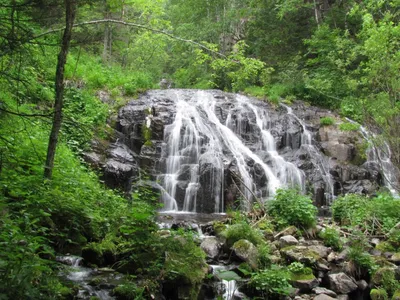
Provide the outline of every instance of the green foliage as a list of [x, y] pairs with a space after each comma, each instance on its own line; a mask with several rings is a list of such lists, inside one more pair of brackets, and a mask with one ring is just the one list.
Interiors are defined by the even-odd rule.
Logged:
[[389, 300], [387, 292], [383, 289], [372, 289], [370, 293], [370, 296], [372, 300]]
[[297, 190], [291, 189], [279, 189], [276, 193], [275, 197], [267, 203], [267, 208], [268, 212], [275, 220], [281, 227], [289, 225], [308, 228], [311, 227], [315, 224], [317, 211], [316, 207], [312, 204], [312, 200], [308, 197], [300, 194]]
[[[214, 84], [217, 88], [222, 89], [236, 91], [244, 91], [247, 86], [251, 86], [258, 82], [262, 71], [265, 66], [265, 63], [254, 58], [245, 57], [245, 50], [247, 46], [244, 41], [239, 41], [234, 47], [231, 53], [225, 58], [219, 58], [213, 59], [207, 54], [200, 50], [197, 51], [199, 64], [207, 62], [210, 63], [210, 66], [213, 71], [212, 77], [213, 77]], [[216, 50], [218, 49], [212, 45], [207, 45]]]
[[354, 276], [358, 278], [362, 278], [368, 274], [370, 275], [374, 273], [377, 269], [377, 265], [372, 256], [368, 252], [368, 246], [369, 248], [368, 240], [365, 235], [361, 231], [353, 231], [353, 235], [349, 241], [350, 249], [349, 247], [348, 258], [350, 262], [350, 266]]
[[143, 296], [144, 292], [144, 288], [143, 287], [139, 287], [134, 283], [125, 283], [127, 284], [122, 284], [113, 289], [113, 293], [118, 299], [129, 300], [140, 300], [147, 299]]
[[270, 267], [271, 263], [271, 262], [270, 258], [271, 250], [270, 246], [266, 243], [263, 243], [257, 247], [258, 253], [258, 268], [261, 269], [267, 268]]
[[288, 270], [292, 273], [296, 274], [300, 274], [307, 275], [312, 274], [312, 269], [308, 267], [305, 267], [302, 263], [298, 262], [293, 262], [288, 266]]
[[320, 125], [323, 126], [329, 126], [335, 124], [335, 120], [331, 117], [324, 117], [320, 118]]
[[264, 297], [268, 297], [268, 298], [280, 295], [288, 295], [292, 286], [288, 283], [290, 278], [288, 272], [284, 269], [277, 266], [273, 266], [269, 269], [262, 270], [252, 275], [250, 282], [250, 285], [258, 291]]
[[395, 270], [393, 268], [387, 267], [382, 267], [377, 270], [373, 275], [371, 280], [374, 286], [374, 287], [385, 290], [388, 294], [389, 295], [393, 295], [398, 288], [399, 290], [400, 286], [398, 280], [396, 280]]
[[[343, 225], [356, 226], [367, 231], [371, 234], [378, 233], [387, 233], [399, 221], [397, 212], [400, 210], [400, 200], [395, 198], [388, 194], [380, 194], [376, 197], [370, 199], [364, 196], [352, 194], [348, 194], [335, 200], [332, 206], [333, 218], [341, 224]], [[377, 226], [377, 220], [381, 226]]]
[[99, 89], [114, 90], [118, 88], [127, 96], [133, 96], [144, 90], [154, 87], [154, 80], [150, 74], [143, 71], [134, 71], [126, 69], [117, 64], [103, 65], [100, 58], [84, 53], [76, 54], [72, 52], [68, 59], [65, 72], [66, 78], [76, 82], [81, 82], [81, 85], [90, 90]]
[[360, 128], [360, 124], [348, 122], [344, 122], [346, 123], [342, 123], [339, 125], [339, 129], [342, 131], [358, 131]]
[[342, 249], [343, 245], [341, 240], [340, 237], [339, 231], [334, 228], [326, 228], [320, 232], [320, 236], [324, 242], [325, 245], [329, 247], [332, 247], [334, 250], [339, 251]]
[[239, 222], [241, 223], [234, 224], [228, 227], [223, 233], [227, 240], [227, 246], [231, 246], [236, 242], [242, 239], [245, 239], [257, 246], [258, 245], [263, 243], [263, 237], [262, 233], [258, 230], [253, 228], [248, 224], [244, 222]]
[[197, 246], [193, 237], [190, 233], [182, 235], [178, 233], [179, 234], [174, 236], [165, 238], [163, 242], [165, 254], [165, 259], [164, 270], [166, 279], [179, 282], [184, 282], [193, 286], [198, 286], [204, 278], [208, 270], [205, 261], [205, 253]]

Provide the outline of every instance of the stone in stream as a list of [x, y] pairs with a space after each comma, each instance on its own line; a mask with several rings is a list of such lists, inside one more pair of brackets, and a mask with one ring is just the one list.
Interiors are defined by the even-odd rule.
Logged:
[[210, 259], [216, 259], [219, 254], [221, 247], [221, 245], [217, 238], [212, 236], [211, 237], [207, 237], [202, 241], [200, 246]]

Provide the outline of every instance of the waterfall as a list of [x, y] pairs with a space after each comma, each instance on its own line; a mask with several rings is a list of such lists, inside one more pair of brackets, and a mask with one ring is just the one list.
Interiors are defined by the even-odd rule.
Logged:
[[311, 160], [320, 174], [323, 180], [325, 185], [324, 192], [325, 199], [328, 205], [331, 205], [332, 200], [335, 198], [334, 189], [334, 182], [332, 177], [330, 173], [330, 163], [329, 158], [324, 155], [317, 149], [313, 143], [312, 138], [312, 134], [307, 128], [305, 123], [298, 116], [294, 114], [292, 108], [289, 107], [281, 103], [281, 106], [285, 107], [287, 111], [288, 115], [292, 116], [301, 126], [303, 130], [301, 138], [301, 147], [305, 148], [310, 155]]
[[[369, 143], [366, 153], [367, 159], [367, 163], [373, 163], [379, 166], [380, 169], [383, 176], [384, 185], [388, 188], [391, 194], [398, 197], [398, 192], [397, 194], [396, 188], [399, 184], [398, 178], [400, 177], [400, 172], [393, 164], [391, 160], [391, 156], [392, 154], [389, 145], [385, 142], [381, 145], [377, 146], [372, 142], [376, 139], [376, 135], [372, 133], [362, 126], [360, 126], [360, 131], [365, 140]], [[346, 118], [350, 123], [356, 124], [360, 125], [358, 123], [350, 119]]]
[[[196, 91], [189, 95], [183, 91], [171, 91], [175, 110], [172, 123], [166, 126], [164, 130], [163, 158], [165, 162], [165, 171], [156, 178], [162, 187], [162, 198], [165, 211], [175, 211], [194, 212], [212, 210], [211, 212], [219, 213], [224, 211], [225, 174], [230, 167], [235, 168], [240, 178], [239, 186], [243, 197], [241, 205], [244, 210], [251, 208], [249, 202], [253, 200], [254, 195], [265, 200], [273, 196], [278, 188], [297, 186], [304, 190], [304, 174], [292, 163], [288, 162], [277, 152], [275, 140], [270, 131], [270, 121], [266, 107], [253, 104], [249, 98], [238, 95], [231, 99], [214, 97], [211, 91]], [[206, 202], [212, 203], [210, 209], [201, 208]]]

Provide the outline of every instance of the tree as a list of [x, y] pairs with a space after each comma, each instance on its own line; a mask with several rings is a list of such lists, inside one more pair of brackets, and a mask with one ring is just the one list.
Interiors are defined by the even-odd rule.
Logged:
[[64, 70], [70, 45], [74, 21], [76, 13], [76, 0], [65, 0], [65, 9], [66, 13], [65, 20], [66, 25], [64, 31], [57, 63], [55, 85], [55, 97], [53, 121], [49, 141], [44, 172], [44, 176], [51, 180], [58, 138], [58, 137], [62, 122], [63, 97], [64, 93]]

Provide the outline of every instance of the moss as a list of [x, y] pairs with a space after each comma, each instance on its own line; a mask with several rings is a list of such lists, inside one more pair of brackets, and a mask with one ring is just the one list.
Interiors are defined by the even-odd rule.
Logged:
[[241, 251], [245, 251], [249, 250], [249, 249], [251, 245], [247, 240], [242, 239], [234, 243], [233, 248], [238, 250]]
[[67, 287], [63, 286], [63, 287], [59, 289], [59, 293], [62, 298], [68, 299], [73, 297], [74, 295], [74, 291], [71, 289]]
[[378, 245], [377, 244], [375, 248], [380, 251], [385, 252], [393, 252], [395, 250], [393, 246], [388, 242], [386, 241], [382, 241], [384, 242], [380, 242]]
[[142, 288], [138, 288], [136, 284], [132, 283], [128, 283], [117, 286], [115, 289], [114, 287], [113, 293], [118, 300], [133, 300], [138, 299], [137, 297], [142, 295], [143, 294], [143, 290]]
[[311, 280], [315, 279], [315, 277], [312, 273], [310, 274], [306, 274], [292, 273], [291, 271], [290, 276], [291, 280], [294, 281], [307, 280]]
[[400, 300], [400, 290], [396, 290], [392, 298], [392, 300]]
[[224, 232], [226, 230], [227, 226], [221, 222], [217, 221], [213, 223], [213, 228], [215, 232], [216, 236], [221, 236], [222, 232]]
[[370, 293], [370, 296], [372, 300], [388, 300], [388, 296], [386, 291], [382, 289], [372, 289]]
[[387, 291], [389, 294], [393, 293], [399, 288], [399, 284], [395, 277], [395, 270], [392, 268], [388, 267], [384, 267], [379, 269], [374, 273], [374, 274], [371, 281], [375, 287], [380, 287]]

